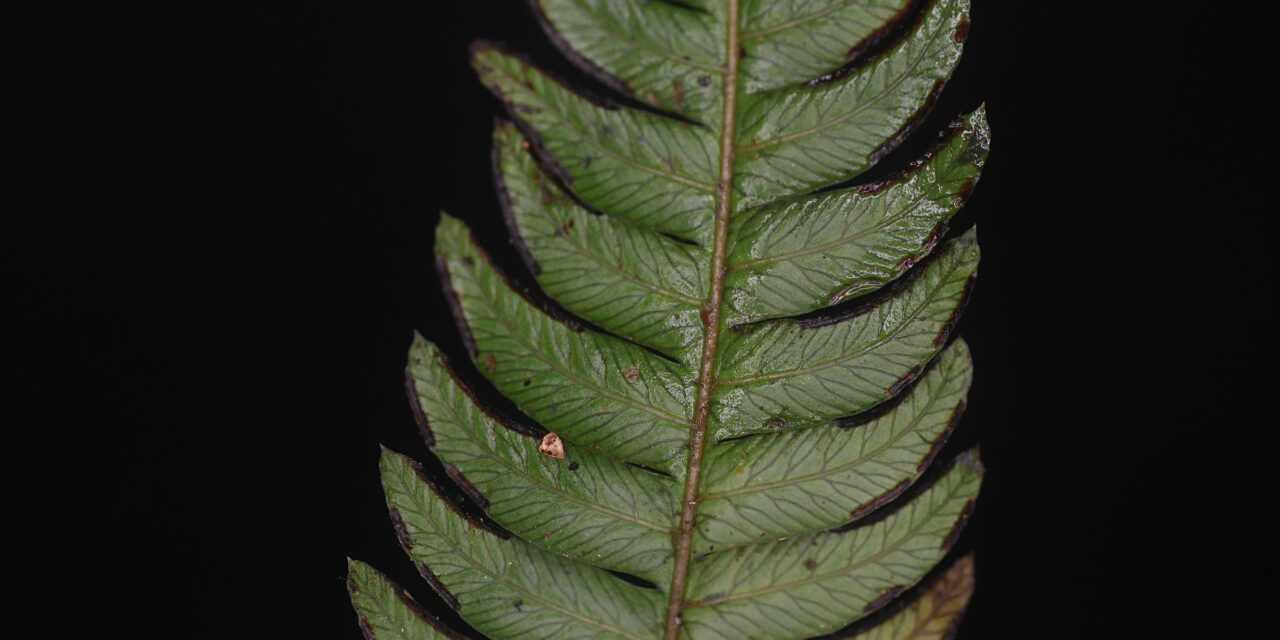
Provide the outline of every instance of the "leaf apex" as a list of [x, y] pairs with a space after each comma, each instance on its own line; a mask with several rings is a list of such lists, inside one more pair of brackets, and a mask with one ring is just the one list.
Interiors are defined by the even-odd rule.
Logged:
[[974, 446], [959, 455], [955, 461], [960, 464], [977, 475], [981, 476], [985, 474], [986, 469], [981, 459], [978, 445]]
[[479, 38], [472, 41], [469, 47], [469, 56], [472, 62], [473, 67], [480, 71], [479, 67], [481, 63], [481, 59], [494, 53], [505, 47], [500, 42], [483, 38]]

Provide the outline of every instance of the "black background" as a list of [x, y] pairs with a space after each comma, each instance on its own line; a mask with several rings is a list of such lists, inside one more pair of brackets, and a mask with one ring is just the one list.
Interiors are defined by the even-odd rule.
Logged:
[[[500, 108], [471, 76], [466, 47], [477, 36], [505, 41], [561, 75], [590, 86], [550, 48], [522, 1], [313, 3], [239, 6], [217, 3], [45, 5], [15, 49], [5, 100], [15, 183], [3, 233], [6, 331], [6, 479], [12, 527], [27, 542], [9, 548], [8, 582], [20, 608], [56, 606], [62, 613], [40, 618], [55, 638], [95, 629], [122, 629], [135, 636], [357, 638], [342, 579], [348, 554], [381, 567], [425, 602], [437, 602], [396, 547], [376, 478], [378, 443], [425, 459], [401, 387], [405, 351], [414, 328], [461, 354], [431, 266], [432, 230], [441, 208], [467, 219], [511, 263], [489, 177], [489, 130]], [[1261, 93], [1274, 65], [1254, 17], [1220, 3], [1023, 2], [977, 0], [964, 60], [924, 128], [886, 166], [905, 164], [949, 119], [986, 101], [994, 136], [991, 160], [963, 216], [980, 224], [983, 271], [961, 329], [976, 355], [977, 377], [960, 434], [980, 443], [989, 472], [980, 506], [961, 546], [978, 551], [979, 588], [959, 638], [1235, 635], [1250, 630], [1277, 595], [1275, 535], [1263, 522], [1274, 506], [1275, 419], [1254, 412], [1274, 391], [1274, 206], [1264, 207], [1273, 119]]]

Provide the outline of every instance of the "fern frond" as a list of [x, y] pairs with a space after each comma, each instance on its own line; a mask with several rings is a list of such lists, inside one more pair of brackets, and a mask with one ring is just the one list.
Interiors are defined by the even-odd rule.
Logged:
[[[490, 411], [434, 345], [415, 335], [407, 369], [413, 405], [429, 447], [486, 519], [453, 505], [412, 460], [388, 450], [382, 457], [383, 482], [397, 537], [426, 580], [468, 624], [491, 638], [796, 639], [814, 637], [941, 638], [952, 632], [972, 590], [972, 561], [966, 557], [899, 608], [854, 631], [841, 630], [894, 602], [942, 562], [972, 510], [984, 470], [975, 449], [930, 468], [962, 413], [973, 370], [968, 346], [952, 335], [976, 277], [979, 253], [974, 229], [948, 237], [948, 226], [979, 178], [991, 139], [982, 107], [953, 122], [927, 154], [885, 179], [848, 186], [917, 127], [955, 66], [968, 31], [968, 0], [846, 0], [534, 0], [538, 20], [567, 55], [615, 90], [653, 106], [648, 110], [585, 97], [499, 45], [477, 43], [471, 57], [482, 82], [505, 103], [512, 119], [494, 127], [495, 179], [514, 243], [542, 290], [531, 294], [501, 274], [462, 221], [443, 215], [436, 236], [437, 265], [475, 368], [523, 414]], [[353, 562], [348, 589], [369, 637], [457, 638], [376, 571]]]

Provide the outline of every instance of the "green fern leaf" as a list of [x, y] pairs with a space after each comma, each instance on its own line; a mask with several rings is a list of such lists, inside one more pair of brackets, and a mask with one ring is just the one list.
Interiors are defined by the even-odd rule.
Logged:
[[[952, 334], [973, 284], [980, 258], [974, 229], [942, 241], [982, 170], [990, 139], [983, 108], [954, 121], [929, 154], [884, 180], [846, 186], [904, 140], [925, 114], [958, 60], [968, 28], [968, 0], [533, 0], [538, 19], [566, 54], [612, 88], [652, 107], [622, 106], [587, 98], [495, 44], [475, 44], [472, 65], [513, 117], [494, 128], [495, 175], [515, 244], [542, 292], [530, 294], [504, 277], [460, 220], [443, 215], [436, 236], [437, 263], [475, 368], [524, 415], [488, 409], [434, 345], [415, 335], [407, 371], [413, 405], [428, 444], [472, 505], [458, 506], [411, 459], [385, 450], [381, 475], [396, 535], [429, 585], [473, 628], [491, 638], [800, 639], [826, 634], [854, 638], [942, 638], [952, 633], [974, 585], [968, 557], [920, 590], [914, 602], [887, 607], [941, 563], [971, 511], [984, 472], [975, 449], [929, 469], [962, 413], [973, 369], [967, 345]], [[353, 561], [348, 589], [367, 637], [458, 638], [376, 571]], [[541, 302], [544, 293], [570, 314]]]

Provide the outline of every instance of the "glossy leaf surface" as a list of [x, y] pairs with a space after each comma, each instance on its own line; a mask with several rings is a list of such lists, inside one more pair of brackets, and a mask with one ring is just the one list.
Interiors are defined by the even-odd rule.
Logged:
[[[863, 619], [857, 638], [942, 638], [955, 624], [973, 587], [967, 559], [902, 606], [894, 601], [943, 561], [974, 506], [983, 472], [976, 450], [947, 455], [941, 471], [931, 467], [962, 414], [973, 371], [969, 348], [953, 334], [976, 278], [979, 256], [975, 230], [950, 234], [948, 226], [981, 177], [991, 139], [983, 107], [956, 120], [924, 156], [882, 179], [851, 183], [916, 128], [958, 61], [968, 29], [968, 0], [683, 0], [533, 0], [534, 13], [559, 49], [615, 93], [615, 100], [587, 97], [497, 44], [476, 43], [471, 58], [481, 81], [504, 103], [511, 118], [494, 128], [494, 172], [513, 247], [529, 274], [503, 274], [462, 221], [444, 214], [436, 233], [437, 264], [471, 362], [456, 371], [432, 343], [415, 335], [406, 372], [413, 406], [424, 436], [457, 490], [441, 492], [413, 460], [384, 451], [381, 472], [396, 536], [441, 601], [488, 638], [800, 639], [838, 632]], [[413, 605], [413, 599], [367, 566], [352, 563], [350, 589], [363, 631], [374, 638], [456, 638]], [[519, 411], [493, 409], [473, 390], [489, 384]]]

